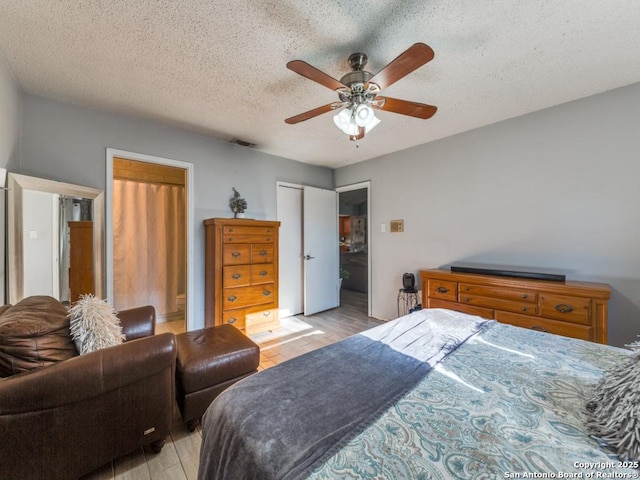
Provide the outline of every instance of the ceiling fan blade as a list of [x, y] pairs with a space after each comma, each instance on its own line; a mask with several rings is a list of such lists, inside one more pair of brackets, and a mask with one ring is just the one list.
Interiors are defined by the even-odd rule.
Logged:
[[415, 102], [407, 101], [389, 97], [382, 97], [378, 96], [375, 100], [382, 100], [385, 102], [381, 105], [376, 105], [376, 103], [372, 103], [372, 107], [391, 112], [415, 117], [423, 119], [429, 119], [436, 113], [437, 107], [430, 105]]
[[384, 89], [428, 62], [434, 58], [434, 52], [430, 47], [423, 43], [416, 43], [400, 55], [370, 79], [368, 83], [373, 83]]
[[341, 104], [336, 105], [336, 102], [331, 103], [314, 109], [294, 116], [284, 120], [288, 124], [295, 124], [309, 119], [336, 109], [343, 105]]
[[347, 87], [345, 85], [332, 77], [309, 64], [301, 60], [294, 60], [287, 63], [287, 68], [307, 78], [331, 89], [334, 90]]

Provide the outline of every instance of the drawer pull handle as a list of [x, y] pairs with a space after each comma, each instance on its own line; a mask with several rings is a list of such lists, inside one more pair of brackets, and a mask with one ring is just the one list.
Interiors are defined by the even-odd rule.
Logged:
[[232, 276], [232, 278], [238, 280], [236, 279], [240, 279], [242, 275], [239, 273], [234, 273]]
[[229, 324], [233, 324], [236, 323], [237, 319], [234, 317], [232, 317], [227, 320], [228, 325]]
[[261, 250], [259, 253], [260, 256], [265, 256], [267, 255], [267, 251], [265, 250]]
[[267, 312], [263, 312], [263, 316], [266, 317], [267, 317], [271, 315], [271, 311], [265, 311]]
[[448, 292], [449, 290], [448, 288], [441, 286], [440, 286], [436, 288], [436, 291], [439, 293], [443, 293], [443, 294]]
[[232, 252], [232, 256], [235, 258], [237, 258], [241, 256], [241, 252], [237, 251], [233, 251], [235, 252]]
[[263, 296], [269, 296], [271, 293], [271, 291], [265, 290], [263, 292]]
[[522, 307], [521, 310], [525, 312], [528, 311], [528, 307]]
[[559, 304], [554, 307], [555, 309], [556, 310], [562, 313], [569, 313], [573, 311], [573, 307], [567, 304]]
[[259, 272], [259, 275], [263, 277], [267, 275], [268, 272], [263, 270]]
[[233, 242], [234, 238], [233, 240], [233, 237], [229, 237], [229, 242]]
[[526, 299], [528, 298], [528, 294], [523, 294], [522, 297], [522, 299]]
[[540, 326], [533, 326], [529, 328], [536, 331], [539, 331], [548, 333], [548, 330]]
[[471, 297], [465, 297], [464, 300], [465, 302], [469, 302], [471, 299]]
[[271, 237], [267, 237], [267, 242], [271, 242]]
[[471, 287], [466, 287], [466, 291], [470, 291], [471, 289]]
[[229, 232], [234, 232], [234, 229], [233, 228], [229, 228]]
[[229, 302], [233, 302], [237, 300], [237, 297], [234, 295], [232, 295], [227, 298]]

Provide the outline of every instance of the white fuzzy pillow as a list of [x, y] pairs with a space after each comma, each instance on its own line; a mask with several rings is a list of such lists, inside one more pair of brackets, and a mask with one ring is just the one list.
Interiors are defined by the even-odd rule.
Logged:
[[625, 360], [607, 372], [595, 389], [587, 403], [588, 420], [587, 425], [592, 433], [615, 450], [621, 460], [629, 461], [640, 461], [640, 352], [636, 352], [633, 356]]
[[71, 335], [78, 351], [81, 355], [99, 350], [108, 347], [121, 344], [125, 339], [120, 322], [113, 307], [103, 300], [91, 295], [81, 295], [79, 299], [69, 311]]

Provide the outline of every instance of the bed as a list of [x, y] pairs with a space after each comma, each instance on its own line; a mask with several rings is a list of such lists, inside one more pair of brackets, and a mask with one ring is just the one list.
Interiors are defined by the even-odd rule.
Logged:
[[323, 479], [346, 478], [388, 479], [438, 479], [527, 478], [525, 474], [584, 474], [588, 472], [609, 472], [617, 478], [637, 478], [637, 471], [617, 461], [615, 454], [590, 436], [585, 426], [585, 405], [587, 396], [608, 368], [630, 357], [630, 351], [603, 345], [515, 327], [448, 310], [430, 309], [413, 313], [260, 372], [229, 388], [213, 402], [203, 417], [199, 479]]

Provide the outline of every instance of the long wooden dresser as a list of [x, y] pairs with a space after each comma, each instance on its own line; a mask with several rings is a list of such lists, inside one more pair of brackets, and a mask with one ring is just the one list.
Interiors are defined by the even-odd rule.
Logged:
[[278, 237], [280, 222], [229, 218], [214, 218], [204, 220], [206, 234], [205, 259], [205, 326], [228, 324], [233, 325], [248, 335], [270, 330], [279, 327], [278, 306]]
[[419, 271], [422, 281], [422, 300], [424, 308], [445, 308], [471, 314], [521, 327], [607, 344], [607, 302], [612, 292], [608, 284], [570, 281], [561, 282], [456, 272], [436, 269]]

